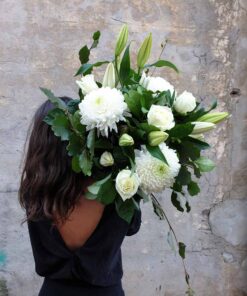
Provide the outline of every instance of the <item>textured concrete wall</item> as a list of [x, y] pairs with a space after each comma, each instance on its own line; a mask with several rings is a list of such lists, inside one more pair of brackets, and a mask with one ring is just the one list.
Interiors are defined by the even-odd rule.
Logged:
[[[219, 101], [218, 111], [227, 110], [232, 114], [232, 119], [222, 125], [210, 135], [211, 151], [207, 153], [217, 164], [217, 169], [205, 175], [200, 183], [202, 191], [198, 197], [191, 199], [192, 211], [188, 214], [177, 213], [170, 204], [168, 192], [158, 196], [174, 224], [180, 240], [184, 241], [188, 248], [186, 261], [192, 280], [192, 285], [199, 296], [223, 295], [230, 296], [247, 295], [246, 219], [247, 175], [246, 167], [247, 133], [246, 121], [247, 111], [246, 97], [247, 85], [246, 79], [247, 71], [246, 51], [247, 47], [247, 0], [202, 0], [112, 1], [72, 0], [68, 1], [48, 0], [41, 1], [25, 0], [0, 0], [0, 30], [1, 34], [0, 59], [0, 157], [1, 161], [0, 174], [0, 295], [23, 296], [36, 294], [42, 280], [35, 275], [33, 260], [26, 228], [20, 225], [23, 214], [17, 202], [17, 194], [20, 170], [20, 163], [27, 127], [33, 112], [45, 99], [37, 87], [43, 86], [53, 89], [57, 95], [76, 96], [76, 90], [73, 75], [78, 66], [77, 52], [81, 45], [90, 40], [91, 33], [100, 29], [103, 37], [98, 48], [93, 54], [93, 58], [110, 58], [114, 44], [113, 39], [122, 24], [118, 20], [128, 22], [135, 49], [148, 31], [153, 31], [154, 42], [153, 61], [159, 56], [159, 45], [165, 37], [169, 39], [163, 57], [171, 60], [182, 70], [179, 76], [169, 70], [156, 71], [162, 74], [181, 91], [187, 88], [209, 105], [215, 95]], [[173, 255], [166, 241], [167, 224], [161, 222], [153, 215], [151, 204], [144, 204], [143, 209], [143, 223], [140, 231], [136, 236], [127, 238], [123, 243], [124, 287], [128, 296], [152, 296], [156, 295], [183, 296], [185, 287], [179, 257]]]

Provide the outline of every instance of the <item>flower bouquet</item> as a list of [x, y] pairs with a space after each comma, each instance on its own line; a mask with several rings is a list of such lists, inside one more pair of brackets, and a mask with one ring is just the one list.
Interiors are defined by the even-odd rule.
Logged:
[[[116, 41], [114, 60], [89, 63], [90, 53], [98, 44], [101, 35], [99, 31], [93, 33], [93, 40], [90, 48], [86, 45], [80, 49], [79, 54], [81, 65], [75, 75], [81, 78], [75, 82], [79, 85], [79, 98], [66, 103], [47, 89], [40, 88], [54, 105], [54, 109], [50, 110], [44, 120], [50, 126], [55, 135], [68, 142], [66, 148], [71, 159], [72, 169], [76, 172], [93, 177], [94, 183], [87, 188], [86, 198], [95, 199], [106, 205], [115, 202], [116, 211], [120, 217], [130, 223], [134, 213], [135, 209], [140, 209], [140, 201], [146, 202], [151, 201], [155, 213], [161, 219], [167, 220], [169, 226], [168, 239], [170, 243], [175, 239], [177, 249], [182, 259], [188, 288], [187, 294], [193, 295], [184, 262], [185, 254], [185, 244], [177, 240], [175, 233], [161, 205], [154, 194], [167, 188], [171, 188], [171, 201], [178, 211], [190, 211], [189, 199], [184, 192], [185, 188], [190, 196], [195, 196], [201, 191], [195, 179], [200, 179], [202, 173], [211, 171], [215, 166], [213, 161], [201, 155], [201, 151], [211, 147], [205, 140], [204, 133], [214, 129], [218, 123], [230, 116], [227, 112], [211, 112], [217, 105], [216, 99], [207, 110], [202, 107], [192, 93], [185, 91], [179, 94], [169, 82], [162, 78], [150, 75], [150, 71], [158, 67], [168, 67], [179, 73], [177, 67], [169, 61], [160, 59], [148, 65], [152, 44], [152, 33], [148, 35], [141, 45], [137, 55], [136, 68], [131, 64], [130, 51], [131, 42], [128, 44], [128, 27], [123, 25]], [[92, 73], [94, 69], [106, 64], [107, 65], [102, 82], [96, 81]], [[161, 55], [165, 46], [161, 44]], [[185, 201], [183, 207], [181, 199]]]

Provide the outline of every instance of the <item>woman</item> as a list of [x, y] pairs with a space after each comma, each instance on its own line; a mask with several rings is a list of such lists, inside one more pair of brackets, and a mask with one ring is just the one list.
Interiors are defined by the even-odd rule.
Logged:
[[[122, 266], [121, 245], [125, 236], [133, 235], [139, 230], [141, 223], [141, 210], [136, 210], [130, 224], [118, 216], [114, 204], [104, 205], [95, 200], [87, 200], [84, 195], [86, 187], [94, 181], [92, 177], [86, 177], [81, 173], [75, 173], [71, 167], [71, 159], [66, 150], [68, 143], [55, 136], [49, 125], [43, 121], [49, 110], [55, 107], [48, 99], [37, 109], [32, 122], [32, 128], [20, 183], [19, 194], [20, 204], [25, 208], [31, 244], [37, 273], [45, 279], [38, 296], [84, 296], [119, 296], [125, 295], [122, 286], [123, 271]], [[62, 98], [67, 104], [71, 99], [63, 96]]]

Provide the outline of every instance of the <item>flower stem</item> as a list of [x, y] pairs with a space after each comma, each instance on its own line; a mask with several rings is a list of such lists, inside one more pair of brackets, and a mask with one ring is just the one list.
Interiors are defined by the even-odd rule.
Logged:
[[[152, 202], [154, 206], [155, 212], [161, 220], [166, 220], [170, 230], [173, 234], [176, 242], [177, 247], [179, 248], [179, 242], [177, 238], [176, 234], [167, 216], [160, 203], [154, 195], [153, 193], [149, 194], [151, 195]], [[190, 285], [189, 280], [189, 275], [187, 271], [184, 259], [180, 256], [181, 258], [185, 276], [185, 280], [188, 286], [187, 294], [190, 293], [189, 295], [193, 295], [194, 292], [193, 291]]]

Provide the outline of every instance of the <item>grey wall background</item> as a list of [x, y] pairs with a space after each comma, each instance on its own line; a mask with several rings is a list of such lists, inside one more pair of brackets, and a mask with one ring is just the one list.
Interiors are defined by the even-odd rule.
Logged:
[[[208, 106], [214, 97], [219, 99], [218, 111], [226, 110], [233, 115], [227, 123], [221, 124], [210, 136], [211, 151], [206, 154], [217, 163], [217, 169], [204, 175], [200, 182], [202, 190], [198, 197], [191, 199], [192, 211], [188, 214], [177, 213], [170, 203], [168, 191], [158, 196], [173, 223], [179, 237], [187, 246], [187, 256], [186, 261], [191, 277], [192, 285], [199, 296], [223, 295], [228, 296], [240, 296], [247, 295], [247, 259], [246, 255], [247, 233], [246, 227], [247, 211], [246, 155], [247, 146], [246, 135], [247, 105], [246, 100], [247, 82], [246, 78], [247, 72], [247, 0], [195, 0], [119, 1], [107, 0], [103, 1], [75, 0], [68, 1], [48, 0], [0, 0], [0, 7], [0, 138], [0, 295], [23, 296], [36, 296], [42, 279], [35, 275], [34, 266], [26, 225], [19, 226], [23, 215], [17, 201], [17, 194], [20, 172], [20, 163], [28, 124], [34, 111], [45, 99], [39, 91], [38, 86], [50, 88], [58, 95], [76, 96], [77, 87], [73, 75], [79, 65], [77, 53], [82, 44], [91, 42], [91, 34], [99, 28], [103, 34], [98, 49], [93, 52], [93, 59], [106, 59], [111, 58], [116, 35], [121, 25], [121, 21], [129, 23], [131, 37], [135, 40], [133, 49], [137, 48], [147, 32], [153, 31], [154, 48], [151, 60], [156, 60], [160, 51], [159, 45], [165, 37], [169, 39], [163, 57], [174, 62], [182, 72], [179, 76], [170, 70], [157, 71], [156, 75], [162, 75], [177, 87], [179, 93], [185, 89], [192, 92]], [[167, 225], [159, 221], [153, 213], [151, 204], [144, 204], [143, 209], [143, 218], [141, 230], [136, 236], [126, 238], [122, 247], [124, 271], [123, 285], [128, 296], [152, 296], [156, 295], [177, 296], [184, 295], [185, 286], [179, 256], [174, 256], [166, 241]]]

